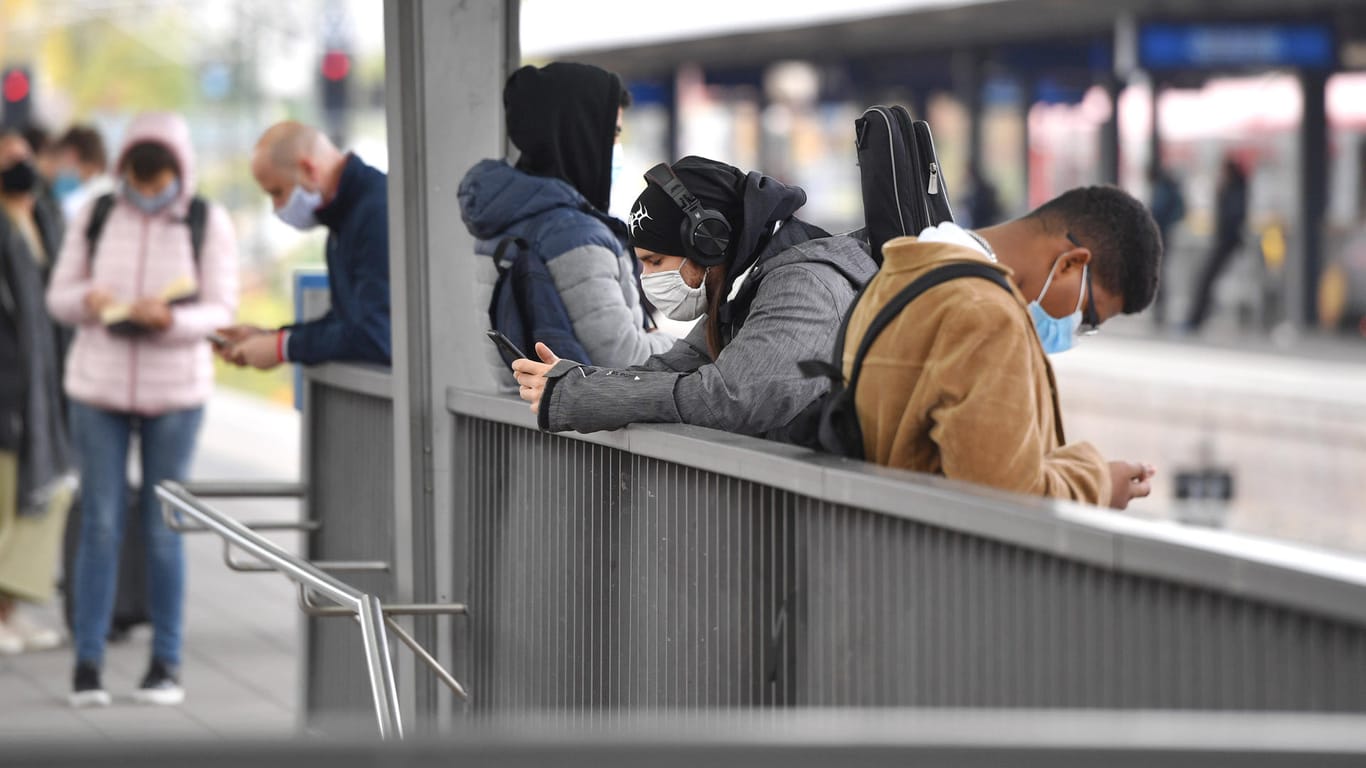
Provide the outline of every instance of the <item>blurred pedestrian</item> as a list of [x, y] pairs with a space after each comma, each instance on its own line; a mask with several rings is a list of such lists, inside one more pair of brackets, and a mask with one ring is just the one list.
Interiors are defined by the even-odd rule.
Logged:
[[1155, 163], [1149, 167], [1148, 173], [1151, 189], [1150, 209], [1159, 231], [1163, 246], [1164, 257], [1161, 263], [1163, 272], [1153, 306], [1155, 321], [1159, 326], [1165, 324], [1166, 273], [1172, 252], [1171, 243], [1171, 234], [1175, 226], [1184, 219], [1186, 212], [1185, 198], [1180, 185], [1170, 172], [1159, 163]]
[[45, 240], [36, 222], [38, 176], [28, 142], [17, 133], [0, 134], [0, 654], [47, 649], [60, 644], [61, 633], [34, 622], [18, 610], [17, 601], [41, 603], [50, 599], [55, 582], [58, 555], [72, 492], [72, 459], [63, 412], [55, 328], [43, 304], [43, 274], [55, 244]]
[[195, 161], [185, 120], [173, 114], [149, 113], [134, 119], [116, 163], [120, 191], [91, 201], [74, 219], [73, 232], [87, 233], [91, 220], [106, 216], [93, 243], [83, 236], [66, 239], [48, 295], [48, 306], [59, 320], [78, 327], [65, 378], [81, 475], [81, 530], [73, 577], [75, 658], [72, 706], [108, 705], [100, 674], [114, 604], [117, 569], [126, 513], [128, 452], [133, 432], [139, 436], [142, 485], [135, 512], [141, 516], [146, 547], [149, 610], [154, 630], [151, 661], [134, 699], [145, 703], [177, 704], [185, 697], [179, 678], [185, 572], [181, 539], [164, 523], [154, 489], [164, 480], [183, 481], [188, 474], [203, 413], [213, 385], [213, 363], [206, 336], [230, 321], [236, 309], [238, 272], [236, 239], [228, 212], [195, 196]]
[[389, 365], [391, 352], [387, 188], [387, 175], [368, 165], [353, 152], [343, 153], [317, 128], [288, 120], [270, 127], [259, 140], [251, 164], [252, 175], [271, 200], [277, 216], [288, 225], [304, 232], [322, 224], [329, 231], [325, 250], [331, 306], [324, 317], [274, 330], [239, 324], [218, 330], [229, 344], [219, 350], [226, 361], [267, 371], [287, 361], [311, 365], [332, 361], [355, 361]]
[[1212, 250], [1197, 280], [1195, 296], [1183, 330], [1190, 332], [1198, 331], [1208, 317], [1212, 302], [1214, 285], [1242, 244], [1248, 216], [1248, 181], [1246, 172], [1237, 159], [1230, 155], [1224, 160], [1216, 193], [1216, 225]]
[[994, 184], [985, 176], [980, 167], [975, 162], [970, 165], [968, 170], [971, 187], [968, 208], [969, 221], [965, 225], [971, 227], [985, 227], [999, 223], [1002, 213], [998, 192]]
[[55, 164], [52, 185], [55, 194], [68, 221], [73, 220], [80, 209], [88, 202], [114, 190], [115, 184], [107, 171], [107, 155], [105, 143], [99, 131], [92, 126], [84, 125], [73, 125], [55, 142]]

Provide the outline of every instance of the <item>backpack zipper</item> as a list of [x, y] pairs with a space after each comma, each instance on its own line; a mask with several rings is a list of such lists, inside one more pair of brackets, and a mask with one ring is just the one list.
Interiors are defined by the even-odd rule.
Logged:
[[927, 194], [936, 196], [939, 192], [939, 165], [935, 162], [931, 162], [929, 166], [930, 173], [928, 185]]

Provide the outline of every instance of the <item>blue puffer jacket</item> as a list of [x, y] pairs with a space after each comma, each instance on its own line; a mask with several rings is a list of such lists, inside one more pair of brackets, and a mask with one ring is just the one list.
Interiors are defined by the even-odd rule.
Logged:
[[[638, 364], [671, 347], [675, 339], [667, 334], [646, 331], [632, 259], [619, 238], [579, 192], [562, 180], [527, 174], [500, 160], [482, 160], [467, 173], [458, 189], [463, 221], [476, 240], [475, 252], [481, 256], [477, 267], [481, 307], [487, 308], [498, 273], [491, 257], [500, 240], [518, 236], [527, 242], [532, 253], [544, 261], [571, 320], [573, 334], [595, 364], [619, 368]], [[489, 359], [505, 386], [513, 382], [507, 368], [490, 345]]]

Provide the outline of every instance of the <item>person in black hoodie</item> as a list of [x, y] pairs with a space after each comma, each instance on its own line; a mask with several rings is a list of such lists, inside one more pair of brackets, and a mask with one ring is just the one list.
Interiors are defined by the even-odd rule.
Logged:
[[38, 177], [27, 142], [16, 133], [0, 134], [0, 654], [49, 648], [60, 642], [59, 632], [31, 623], [17, 611], [15, 601], [44, 602], [53, 591], [57, 554], [71, 498], [73, 461], [63, 413], [57, 328], [44, 307], [44, 280], [56, 248], [45, 235], [37, 197]]
[[[625, 245], [626, 227], [608, 214], [614, 150], [620, 130], [620, 115], [630, 99], [617, 75], [589, 65], [556, 62], [541, 68], [524, 66], [507, 79], [503, 97], [509, 137], [521, 153], [515, 166], [501, 159], [485, 159], [469, 169], [458, 191], [464, 223], [474, 237], [480, 308], [492, 305], [499, 274], [494, 262], [500, 243], [520, 239], [513, 279], [522, 271], [548, 274], [551, 289], [536, 296], [513, 296], [526, 333], [594, 364], [621, 367], [638, 364], [673, 345], [673, 337], [649, 330], [640, 300], [635, 266]], [[515, 387], [505, 363], [490, 350], [490, 362], [505, 390]], [[528, 344], [529, 337], [513, 341]]]
[[[829, 382], [805, 377], [797, 367], [800, 361], [828, 357], [843, 316], [859, 289], [877, 270], [865, 242], [849, 236], [834, 236], [794, 216], [807, 199], [804, 191], [757, 172], [745, 173], [729, 165], [698, 157], [685, 157], [670, 168], [662, 164], [647, 174], [648, 185], [634, 203], [628, 223], [632, 246], [643, 265], [645, 292], [655, 306], [677, 321], [701, 319], [687, 337], [638, 367], [620, 371], [560, 359], [544, 344], [536, 344], [541, 361], [519, 360], [514, 365], [522, 396], [538, 414], [540, 426], [550, 431], [615, 429], [634, 422], [678, 422], [782, 440], [790, 422], [825, 390]], [[683, 211], [685, 205], [712, 218], [696, 239], [685, 234], [696, 222]]]

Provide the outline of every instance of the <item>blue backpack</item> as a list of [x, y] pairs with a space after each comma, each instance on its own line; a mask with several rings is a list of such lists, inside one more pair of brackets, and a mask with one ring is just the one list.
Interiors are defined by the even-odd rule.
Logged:
[[[536, 359], [535, 342], [544, 342], [560, 357], [591, 365], [591, 361], [575, 335], [569, 315], [543, 258], [522, 237], [507, 237], [498, 243], [493, 257], [498, 273], [489, 309], [489, 318], [492, 328], [503, 333], [529, 355]], [[508, 365], [512, 364], [513, 358], [500, 348], [500, 354]]]

